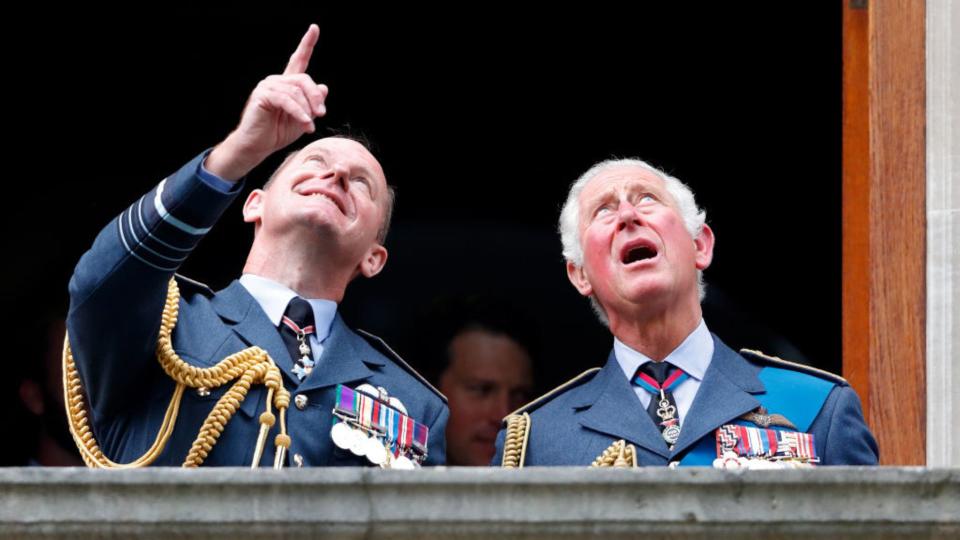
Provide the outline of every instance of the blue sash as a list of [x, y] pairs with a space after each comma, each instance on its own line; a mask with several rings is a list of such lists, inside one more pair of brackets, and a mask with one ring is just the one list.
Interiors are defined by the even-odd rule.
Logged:
[[[765, 392], [756, 396], [761, 405], [771, 414], [782, 414], [796, 426], [797, 431], [806, 432], [814, 421], [835, 384], [821, 378], [791, 370], [772, 367], [764, 367], [757, 376], [765, 387]], [[680, 466], [712, 466], [713, 460], [717, 458], [715, 431], [702, 438], [684, 457], [680, 462]], [[749, 426], [755, 425], [745, 420], [732, 419], [728, 423]], [[785, 429], [780, 427], [772, 427], [778, 430]]]

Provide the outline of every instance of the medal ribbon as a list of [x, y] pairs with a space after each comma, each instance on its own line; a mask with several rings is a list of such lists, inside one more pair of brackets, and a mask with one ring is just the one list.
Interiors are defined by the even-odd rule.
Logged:
[[[357, 426], [387, 441], [395, 457], [412, 449], [422, 455], [426, 455], [428, 444], [429, 428], [425, 425], [389, 406], [378, 399], [363, 392], [357, 391], [344, 385], [337, 385], [335, 411], [352, 420]], [[333, 422], [343, 421], [335, 415]]]
[[293, 320], [286, 316], [282, 316], [282, 323], [292, 330], [295, 334], [299, 337], [312, 334], [315, 332], [315, 326], [311, 325], [301, 328]]
[[742, 457], [777, 458], [794, 458], [806, 461], [817, 461], [813, 434], [790, 431], [783, 431], [730, 424], [721, 427], [716, 431], [717, 449], [717, 456], [722, 457], [724, 452], [731, 451]]
[[652, 394], [659, 395], [661, 391], [670, 391], [689, 378], [688, 374], [679, 368], [675, 368], [668, 377], [664, 381], [662, 386], [652, 377], [645, 373], [638, 371], [633, 379], [632, 383], [643, 388]]

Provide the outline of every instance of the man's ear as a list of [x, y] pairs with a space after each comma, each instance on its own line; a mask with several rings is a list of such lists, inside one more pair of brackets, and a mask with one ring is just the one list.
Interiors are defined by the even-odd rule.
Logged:
[[374, 244], [367, 252], [361, 261], [359, 267], [359, 273], [368, 278], [375, 277], [384, 267], [388, 257], [388, 252], [386, 248], [379, 244]]
[[699, 270], [705, 270], [711, 263], [715, 238], [711, 228], [707, 224], [703, 224], [699, 233], [694, 239], [696, 250], [696, 268]]
[[259, 223], [262, 217], [262, 210], [265, 192], [261, 189], [254, 189], [248, 196], [243, 206], [243, 213], [244, 221], [250, 223]]
[[566, 266], [568, 278], [573, 285], [583, 296], [588, 297], [593, 293], [592, 285], [590, 283], [582, 266], [578, 266], [571, 261], [567, 261]]

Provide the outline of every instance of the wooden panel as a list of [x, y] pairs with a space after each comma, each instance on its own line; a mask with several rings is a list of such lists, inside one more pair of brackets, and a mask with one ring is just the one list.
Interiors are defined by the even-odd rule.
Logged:
[[844, 1], [843, 168], [843, 334], [844, 373], [863, 400], [868, 422], [881, 445], [881, 464], [916, 465], [925, 464], [925, 135], [924, 2], [920, 0], [871, 0], [867, 2]]

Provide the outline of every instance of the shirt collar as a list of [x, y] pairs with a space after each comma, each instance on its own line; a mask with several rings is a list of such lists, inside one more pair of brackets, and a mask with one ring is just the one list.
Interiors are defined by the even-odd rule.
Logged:
[[[701, 381], [712, 358], [714, 350], [714, 342], [703, 318], [700, 323], [690, 335], [673, 351], [665, 359], [680, 368], [694, 379]], [[615, 356], [621, 368], [628, 379], [632, 379], [638, 369], [642, 364], [653, 360], [626, 345], [615, 337], [614, 342], [614, 350]]]
[[[281, 284], [266, 278], [251, 274], [243, 274], [239, 281], [257, 302], [274, 326], [279, 326], [284, 313], [291, 299], [296, 296], [300, 296], [296, 292]], [[313, 311], [316, 337], [321, 343], [328, 335], [337, 310], [337, 303], [326, 299], [307, 299]]]

